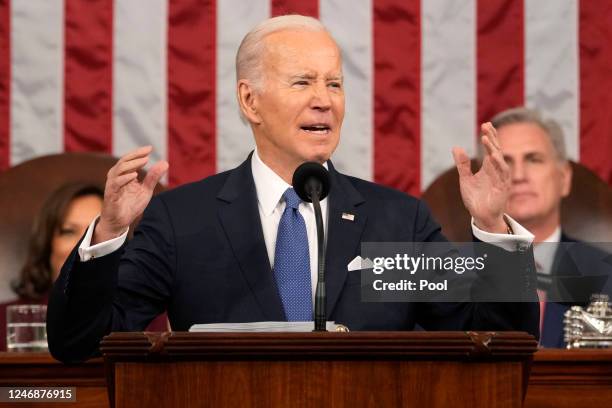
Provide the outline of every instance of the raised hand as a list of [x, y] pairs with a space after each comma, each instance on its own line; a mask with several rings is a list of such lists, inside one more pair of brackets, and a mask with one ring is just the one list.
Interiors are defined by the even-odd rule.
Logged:
[[485, 153], [481, 168], [477, 173], [473, 174], [471, 170], [469, 157], [462, 148], [453, 148], [453, 155], [459, 175], [460, 190], [465, 207], [471, 214], [477, 227], [487, 232], [500, 233], [506, 233], [508, 229], [503, 214], [510, 193], [511, 179], [510, 170], [504, 159], [497, 137], [497, 130], [488, 122], [481, 125], [481, 141], [485, 149]]
[[130, 152], [124, 156], [111, 168], [107, 174], [102, 211], [100, 218], [95, 228], [92, 240], [92, 245], [101, 242], [120, 236], [128, 227], [144, 210], [151, 198], [156, 184], [167, 170], [169, 165], [166, 161], [161, 161], [152, 166], [142, 181], [137, 180], [138, 170], [143, 168], [149, 160], [149, 156], [152, 151], [152, 146], [145, 146]]

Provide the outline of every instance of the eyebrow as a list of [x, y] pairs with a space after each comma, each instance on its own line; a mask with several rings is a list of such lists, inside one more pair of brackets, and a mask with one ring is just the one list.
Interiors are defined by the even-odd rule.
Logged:
[[[301, 74], [297, 74], [290, 77], [291, 80], [300, 79], [304, 79], [313, 80], [317, 78], [317, 75], [313, 73], [299, 73]], [[343, 80], [343, 76], [341, 75], [332, 75], [334, 76], [329, 76], [325, 78], [326, 81], [333, 80]]]
[[[545, 154], [544, 152], [534, 151], [529, 151], [522, 154], [521, 153], [521, 157], [528, 157], [541, 156], [545, 156]], [[504, 152], [503, 157], [511, 158], [513, 157], [509, 154]]]

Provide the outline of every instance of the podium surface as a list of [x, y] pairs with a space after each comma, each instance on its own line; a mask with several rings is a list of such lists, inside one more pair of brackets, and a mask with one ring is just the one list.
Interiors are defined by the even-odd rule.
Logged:
[[110, 405], [117, 408], [139, 406], [173, 407], [178, 406], [201, 407], [316, 407], [320, 406], [339, 407], [521, 407], [524, 398], [530, 366], [537, 343], [531, 335], [515, 332], [354, 332], [350, 333], [259, 333], [239, 334], [217, 333], [113, 333], [103, 339], [101, 347], [107, 366]]

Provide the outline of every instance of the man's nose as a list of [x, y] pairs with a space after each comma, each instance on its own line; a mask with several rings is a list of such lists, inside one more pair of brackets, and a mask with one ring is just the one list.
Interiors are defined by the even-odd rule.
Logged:
[[520, 160], [510, 164], [512, 179], [512, 183], [517, 183], [522, 182], [526, 180], [526, 171], [524, 163], [523, 164]]
[[323, 83], [317, 83], [313, 88], [313, 96], [311, 102], [311, 108], [324, 111], [331, 109], [331, 98], [327, 84]]

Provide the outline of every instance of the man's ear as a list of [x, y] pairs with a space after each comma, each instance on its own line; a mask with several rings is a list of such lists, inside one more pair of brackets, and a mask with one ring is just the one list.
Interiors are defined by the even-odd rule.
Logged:
[[261, 123], [261, 118], [257, 110], [257, 94], [248, 80], [242, 79], [237, 83], [237, 95], [239, 107], [242, 114], [250, 123], [257, 124]]
[[567, 197], [571, 190], [572, 179], [573, 173], [572, 167], [569, 160], [561, 165], [561, 185], [562, 197]]

